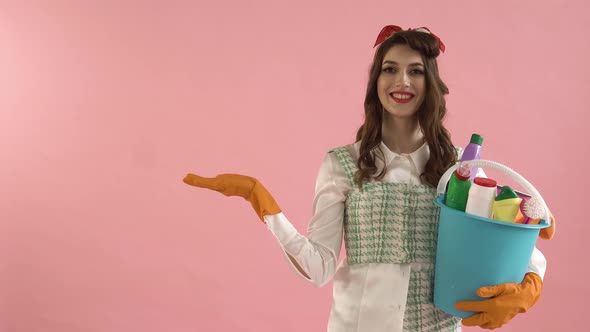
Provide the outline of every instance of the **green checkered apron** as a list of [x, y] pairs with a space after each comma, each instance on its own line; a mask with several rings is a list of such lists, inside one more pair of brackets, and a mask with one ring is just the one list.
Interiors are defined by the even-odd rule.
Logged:
[[461, 331], [460, 320], [441, 311], [433, 305], [434, 266], [438, 224], [438, 211], [433, 202], [436, 190], [426, 185], [414, 185], [402, 183], [390, 183], [371, 181], [363, 184], [362, 192], [354, 182], [354, 175], [357, 170], [356, 164], [346, 147], [340, 147], [329, 151], [335, 153], [351, 183], [351, 190], [345, 202], [344, 225], [344, 234], [346, 253], [348, 264], [389, 263], [399, 264], [416, 263], [427, 267], [411, 271], [409, 286], [403, 325], [404, 331]]

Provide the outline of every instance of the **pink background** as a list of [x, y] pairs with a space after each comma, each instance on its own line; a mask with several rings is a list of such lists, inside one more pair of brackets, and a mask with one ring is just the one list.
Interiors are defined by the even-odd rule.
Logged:
[[528, 314], [518, 316], [502, 331], [582, 331], [590, 289], [587, 283], [588, 260], [584, 243], [590, 224], [583, 212], [584, 195], [590, 184], [585, 174], [588, 163], [588, 106], [585, 102], [590, 86], [587, 1], [362, 1], [276, 1], [108, 1], [2, 1], [0, 14], [0, 332], [146, 331], [325, 331], [331, 300], [331, 284], [319, 289], [292, 276], [276, 242], [244, 200], [186, 186], [180, 181], [188, 171], [210, 177], [222, 172], [238, 172], [258, 177], [270, 190], [294, 225], [304, 233], [310, 217], [315, 180], [321, 159], [329, 148], [350, 143], [362, 119], [362, 106], [373, 43], [382, 25], [393, 24], [408, 27], [428, 26], [445, 41], [448, 51], [439, 58], [442, 75], [449, 87], [447, 125], [456, 144], [464, 147], [475, 130], [484, 136], [483, 157], [505, 163], [523, 174], [544, 196], [559, 222], [556, 239], [538, 244], [549, 261], [542, 298]]

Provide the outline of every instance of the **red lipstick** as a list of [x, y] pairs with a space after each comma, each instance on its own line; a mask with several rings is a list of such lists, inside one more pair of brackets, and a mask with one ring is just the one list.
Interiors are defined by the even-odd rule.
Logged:
[[[408, 103], [413, 99], [414, 95], [414, 94], [404, 91], [394, 91], [390, 93], [390, 95], [395, 102], [400, 103]], [[394, 94], [399, 96], [400, 95], [405, 98], [396, 98], [394, 95]]]

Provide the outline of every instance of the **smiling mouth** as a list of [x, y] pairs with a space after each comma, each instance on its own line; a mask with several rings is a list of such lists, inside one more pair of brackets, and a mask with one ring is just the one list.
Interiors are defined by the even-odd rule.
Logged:
[[403, 93], [405, 94], [397, 93], [391, 93], [390, 95], [395, 102], [400, 103], [407, 103], [411, 101], [414, 97], [414, 96], [415, 95]]

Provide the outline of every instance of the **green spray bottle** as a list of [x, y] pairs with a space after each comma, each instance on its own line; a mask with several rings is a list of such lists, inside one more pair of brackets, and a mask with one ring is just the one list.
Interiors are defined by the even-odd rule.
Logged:
[[471, 172], [470, 168], [467, 164], [461, 163], [451, 177], [449, 181], [448, 187], [446, 195], [445, 203], [448, 207], [459, 210], [464, 212], [466, 207], [469, 191], [471, 184], [470, 178]]

